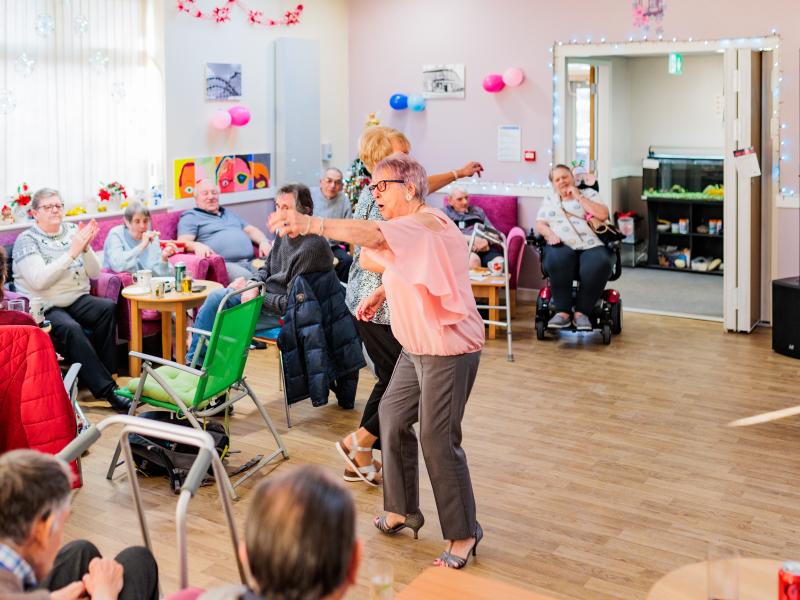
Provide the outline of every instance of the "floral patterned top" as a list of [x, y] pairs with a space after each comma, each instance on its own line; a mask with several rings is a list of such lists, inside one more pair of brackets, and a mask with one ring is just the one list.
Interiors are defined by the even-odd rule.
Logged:
[[[562, 241], [566, 245], [574, 250], [584, 250], [604, 246], [585, 219], [585, 211], [578, 200], [570, 199], [563, 202], [558, 194], [553, 191], [544, 199], [539, 209], [536, 220], [545, 221], [548, 225]], [[599, 195], [595, 190], [589, 188], [580, 190], [582, 195], [592, 202], [601, 202]]]
[[[361, 247], [356, 245], [353, 257], [353, 262], [350, 270], [346, 293], [346, 304], [351, 313], [355, 315], [356, 309], [361, 300], [368, 297], [382, 285], [382, 274], [364, 270], [360, 264]], [[366, 185], [360, 193], [353, 215], [354, 219], [383, 221], [377, 203]], [[375, 324], [390, 325], [390, 317], [388, 305], [385, 301], [371, 320]]]

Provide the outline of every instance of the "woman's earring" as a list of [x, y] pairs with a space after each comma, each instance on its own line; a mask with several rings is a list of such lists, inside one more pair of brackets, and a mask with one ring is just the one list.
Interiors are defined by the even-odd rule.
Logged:
[[407, 192], [405, 197], [406, 201], [410, 201], [409, 202], [412, 200], [413, 196], [412, 194]]

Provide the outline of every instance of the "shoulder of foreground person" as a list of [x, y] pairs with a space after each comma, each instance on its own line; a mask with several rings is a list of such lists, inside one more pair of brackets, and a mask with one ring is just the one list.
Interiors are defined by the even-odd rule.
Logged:
[[210, 589], [199, 596], [196, 600], [247, 600], [257, 598], [245, 585], [234, 585], [232, 584]]
[[6, 570], [0, 569], [0, 600], [49, 600], [51, 594], [46, 590], [36, 590], [28, 592], [24, 592], [20, 582], [15, 575]]

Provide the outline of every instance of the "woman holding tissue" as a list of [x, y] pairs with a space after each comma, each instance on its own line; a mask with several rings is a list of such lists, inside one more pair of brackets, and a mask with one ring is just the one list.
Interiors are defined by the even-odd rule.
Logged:
[[116, 272], [133, 272], [141, 270], [150, 270], [155, 276], [171, 276], [174, 270], [168, 259], [177, 252], [175, 244], [167, 243], [162, 250], [158, 238], [159, 233], [150, 229], [151, 218], [148, 208], [139, 202], [135, 201], [128, 204], [123, 215], [124, 225], [118, 225], [110, 230], [103, 247], [103, 267]]
[[[90, 296], [90, 277], [96, 277], [100, 271], [100, 263], [90, 244], [100, 230], [95, 220], [77, 225], [64, 222], [64, 204], [57, 189], [43, 188], [33, 195], [31, 203], [35, 224], [17, 237], [13, 249], [13, 271], [17, 290], [30, 298], [39, 297], [44, 305], [45, 315], [52, 325], [50, 334], [56, 350], [70, 362], [83, 364], [78, 376], [96, 398], [105, 400], [118, 412], [128, 412], [130, 400], [116, 394], [117, 386], [111, 375], [115, 370], [116, 322], [116, 305], [112, 300]], [[83, 328], [91, 331], [88, 337]]]

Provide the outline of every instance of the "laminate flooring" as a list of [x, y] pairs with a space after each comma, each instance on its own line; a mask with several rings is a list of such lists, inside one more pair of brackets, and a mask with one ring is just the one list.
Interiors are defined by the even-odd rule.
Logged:
[[[779, 559], [800, 558], [799, 418], [742, 429], [725, 428], [730, 420], [800, 403], [800, 362], [771, 352], [769, 329], [758, 329], [750, 335], [724, 333], [718, 323], [627, 313], [623, 334], [604, 347], [598, 335], [561, 334], [560, 338], [537, 342], [532, 332], [532, 308], [522, 306], [515, 327], [513, 364], [505, 361], [505, 339], [488, 342], [464, 420], [464, 438], [485, 538], [469, 571], [559, 598], [643, 599], [651, 585], [671, 569], [705, 558], [708, 541], [716, 540], [736, 546], [743, 556]], [[278, 385], [275, 349], [252, 352], [246, 373], [288, 446], [290, 461], [274, 463], [244, 485], [234, 509], [238, 525], [242, 527], [254, 485], [262, 478], [311, 462], [339, 476], [343, 468], [333, 444], [356, 426], [374, 379], [363, 370], [356, 410], [343, 411], [334, 404], [313, 409], [307, 401], [292, 409], [294, 427], [287, 429]], [[89, 537], [108, 554], [141, 540], [124, 469], [110, 483], [104, 476], [116, 439], [110, 430], [82, 461], [86, 485], [76, 493], [66, 539]], [[350, 599], [368, 598], [368, 577], [378, 559], [394, 562], [395, 590], [401, 589], [431, 563], [444, 547], [429, 482], [421, 468], [421, 508], [428, 520], [416, 542], [406, 533], [393, 537], [381, 536], [370, 522], [382, 510], [382, 490], [349, 483], [358, 510], [358, 534], [365, 546], [365, 559]], [[193, 585], [208, 586], [237, 581], [237, 573], [215, 488], [203, 488], [190, 505], [190, 578]], [[174, 522], [175, 500], [165, 479], [142, 479], [143, 494], [165, 592], [175, 591], [177, 581]], [[235, 464], [271, 447], [271, 440], [250, 404], [240, 402], [232, 419]], [[110, 411], [87, 404], [91, 420], [103, 419]]]

